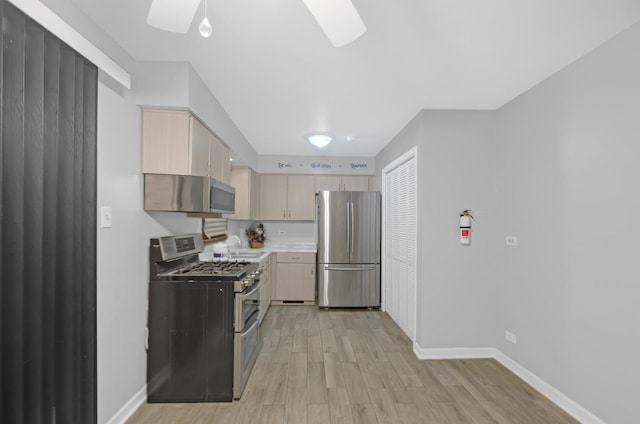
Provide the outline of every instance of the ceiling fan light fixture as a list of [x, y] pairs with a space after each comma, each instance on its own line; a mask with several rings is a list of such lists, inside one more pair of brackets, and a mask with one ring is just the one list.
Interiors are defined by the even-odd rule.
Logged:
[[337, 48], [345, 45], [353, 41], [362, 35], [366, 31], [366, 27], [351, 0], [303, 0], [307, 7], [329, 39], [333, 46]]
[[211, 36], [212, 32], [212, 28], [209, 22], [207, 15], [207, 0], [204, 0], [204, 18], [200, 24], [198, 28], [200, 33], [202, 37], [207, 38]]
[[334, 139], [331, 135], [324, 133], [313, 133], [306, 136], [308, 142], [315, 146], [319, 148], [323, 148], [327, 146]]
[[212, 28], [207, 17], [205, 16], [201, 23], [199, 25], [199, 31], [202, 36], [202, 37], [207, 38], [211, 36], [212, 32]]

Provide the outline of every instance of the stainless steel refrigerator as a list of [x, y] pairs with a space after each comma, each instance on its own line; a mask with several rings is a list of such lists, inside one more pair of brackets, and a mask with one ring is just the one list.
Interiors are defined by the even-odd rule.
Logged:
[[380, 307], [380, 263], [381, 199], [380, 192], [319, 191], [317, 199], [318, 205], [318, 306], [323, 307]]

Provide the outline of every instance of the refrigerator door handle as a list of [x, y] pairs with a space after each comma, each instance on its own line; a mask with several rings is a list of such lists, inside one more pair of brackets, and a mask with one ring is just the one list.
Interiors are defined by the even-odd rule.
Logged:
[[[354, 218], [354, 215], [353, 202], [349, 202], [350, 210], [350, 217], [351, 221], [350, 226], [349, 245], [349, 249], [350, 255], [353, 251], [353, 247], [354, 231], [355, 223], [353, 222]], [[352, 260], [351, 257], [350, 260]]]
[[375, 270], [376, 268], [375, 266], [369, 267], [362, 267], [358, 268], [350, 267], [339, 267], [325, 266], [324, 269], [326, 271], [366, 271]]
[[351, 230], [351, 224], [350, 207], [350, 203], [346, 203], [346, 222], [347, 226], [346, 231], [347, 232], [346, 237], [346, 249], [349, 256], [350, 258], [350, 252], [351, 252], [350, 248], [351, 244], [350, 238]]

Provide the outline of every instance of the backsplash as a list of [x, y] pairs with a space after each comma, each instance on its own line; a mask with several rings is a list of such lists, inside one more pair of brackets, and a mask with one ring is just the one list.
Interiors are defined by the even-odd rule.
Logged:
[[315, 243], [317, 238], [316, 223], [305, 221], [272, 221], [228, 220], [228, 235], [238, 235], [242, 241], [242, 246], [247, 247], [247, 238], [245, 234], [245, 229], [250, 226], [253, 222], [263, 222], [266, 236], [266, 242], [306, 242]]

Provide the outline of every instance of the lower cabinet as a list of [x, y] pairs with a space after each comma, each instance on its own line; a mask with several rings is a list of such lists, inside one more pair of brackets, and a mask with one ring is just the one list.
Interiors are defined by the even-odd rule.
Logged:
[[275, 282], [273, 293], [273, 300], [289, 303], [315, 302], [316, 274], [316, 258], [314, 253], [296, 253], [278, 252], [276, 258], [277, 278]]
[[233, 351], [234, 345], [233, 314], [234, 298], [233, 285], [216, 283], [151, 282], [149, 293], [147, 384], [148, 402], [186, 402], [231, 401], [233, 397]]

